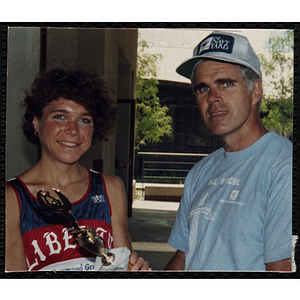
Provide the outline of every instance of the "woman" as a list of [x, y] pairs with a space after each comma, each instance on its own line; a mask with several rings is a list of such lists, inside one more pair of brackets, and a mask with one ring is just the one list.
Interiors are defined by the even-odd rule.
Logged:
[[26, 93], [24, 101], [25, 111], [23, 123], [23, 132], [29, 141], [39, 146], [40, 159], [35, 165], [17, 177], [8, 182], [6, 188], [6, 271], [35, 270], [49, 270], [57, 268], [63, 270], [78, 270], [93, 269], [95, 257], [89, 252], [78, 245], [71, 233], [71, 226], [60, 214], [43, 211], [37, 202], [36, 193], [42, 189], [48, 190], [52, 196], [57, 197], [52, 188], [60, 190], [72, 203], [72, 211], [80, 226], [90, 226], [96, 229], [98, 234], [103, 238], [108, 248], [127, 247], [131, 252], [129, 263], [133, 266], [130, 270], [148, 270], [148, 263], [133, 252], [127, 227], [127, 204], [123, 184], [119, 178], [111, 175], [98, 173], [82, 167], [78, 163], [79, 158], [88, 150], [92, 143], [102, 140], [112, 132], [117, 118], [116, 109], [106, 95], [102, 81], [98, 76], [80, 71], [67, 71], [60, 69], [54, 69], [37, 77], [33, 83], [30, 91]]

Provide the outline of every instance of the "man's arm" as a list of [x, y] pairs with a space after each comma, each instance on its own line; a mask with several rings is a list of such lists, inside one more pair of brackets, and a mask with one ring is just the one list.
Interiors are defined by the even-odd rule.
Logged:
[[284, 271], [291, 272], [292, 270], [292, 259], [287, 259], [283, 260], [274, 262], [264, 264], [266, 265], [266, 271], [279, 271], [286, 272]]
[[164, 270], [166, 271], [171, 270], [177, 270], [179, 271], [184, 269], [184, 265], [185, 259], [184, 260], [185, 253], [181, 251], [177, 250], [177, 252], [175, 254], [168, 263]]

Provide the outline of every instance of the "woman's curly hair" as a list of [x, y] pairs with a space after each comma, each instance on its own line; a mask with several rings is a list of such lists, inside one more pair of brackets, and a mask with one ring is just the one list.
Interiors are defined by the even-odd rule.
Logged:
[[25, 110], [22, 126], [24, 134], [30, 142], [38, 146], [40, 145], [39, 138], [34, 133], [34, 128], [32, 122], [35, 116], [40, 120], [42, 116], [44, 108], [52, 101], [62, 97], [68, 100], [71, 100], [83, 106], [91, 115], [93, 119], [94, 125], [93, 139], [92, 140], [93, 144], [104, 139], [115, 130], [116, 122], [118, 118], [117, 113], [117, 108], [115, 102], [111, 101], [109, 97], [102, 79], [99, 75], [79, 70], [65, 70], [61, 68], [56, 68], [38, 75], [33, 82], [30, 90], [26, 91], [23, 103]]

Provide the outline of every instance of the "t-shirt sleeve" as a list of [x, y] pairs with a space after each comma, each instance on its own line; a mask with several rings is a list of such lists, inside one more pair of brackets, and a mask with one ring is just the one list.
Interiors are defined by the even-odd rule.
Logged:
[[282, 164], [278, 165], [274, 172], [273, 169], [273, 179], [270, 185], [269, 193], [265, 208], [266, 210], [264, 240], [265, 254], [265, 263], [278, 261], [292, 257], [292, 166], [291, 159], [287, 159]]
[[168, 242], [172, 247], [185, 253], [188, 242], [189, 232], [188, 224], [189, 214], [189, 202], [190, 196], [189, 198], [190, 188], [190, 182], [191, 174], [189, 174], [186, 179], [185, 181], [185, 185], [183, 194], [178, 211], [176, 217], [175, 222], [170, 235]]

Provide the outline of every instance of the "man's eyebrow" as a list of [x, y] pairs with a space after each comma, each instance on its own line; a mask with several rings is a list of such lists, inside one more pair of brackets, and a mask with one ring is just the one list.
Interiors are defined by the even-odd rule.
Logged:
[[232, 82], [237, 82], [237, 80], [232, 78], [219, 78], [221, 79], [217, 79], [216, 82], [219, 83], [224, 83], [229, 82], [234, 83]]
[[[217, 83], [224, 83], [229, 82], [233, 83], [238, 81], [237, 80], [229, 77], [227, 78], [220, 78], [215, 81]], [[195, 90], [200, 89], [203, 87], [208, 87], [208, 85], [206, 83], [202, 82], [198, 83], [195, 87]]]
[[199, 83], [195, 86], [195, 90], [201, 89], [203, 87], [207, 87], [208, 85], [204, 83]]

